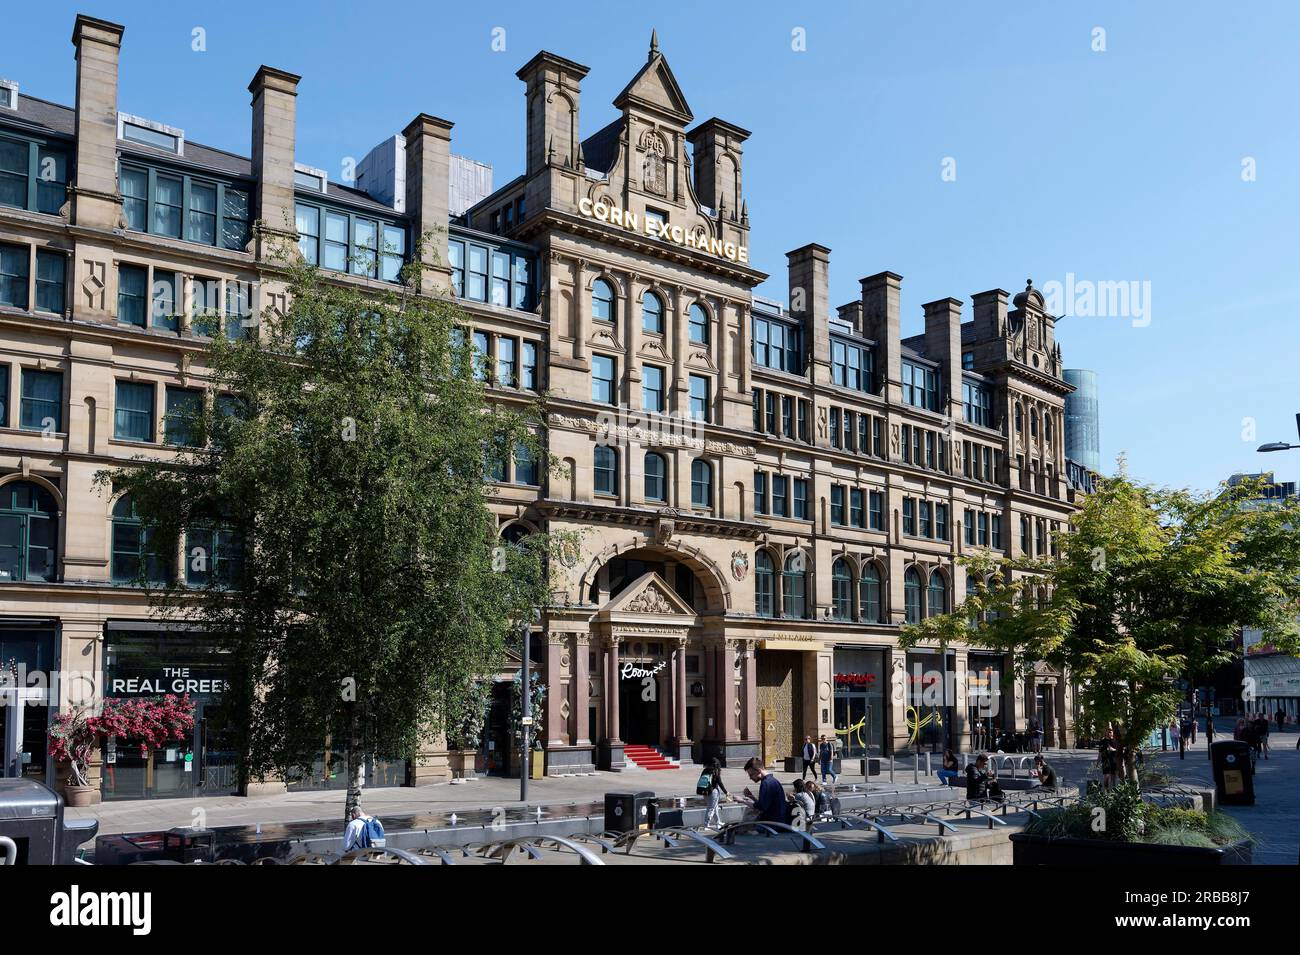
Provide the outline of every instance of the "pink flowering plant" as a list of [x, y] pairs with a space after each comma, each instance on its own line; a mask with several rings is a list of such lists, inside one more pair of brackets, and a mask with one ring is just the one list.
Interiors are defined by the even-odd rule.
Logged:
[[118, 698], [104, 699], [101, 715], [89, 716], [81, 709], [58, 716], [49, 733], [49, 756], [68, 763], [73, 780], [77, 786], [87, 785], [87, 768], [91, 757], [104, 738], [118, 738], [130, 745], [139, 745], [142, 758], [171, 741], [186, 740], [193, 731], [195, 706], [188, 696], [168, 694], [160, 697]]

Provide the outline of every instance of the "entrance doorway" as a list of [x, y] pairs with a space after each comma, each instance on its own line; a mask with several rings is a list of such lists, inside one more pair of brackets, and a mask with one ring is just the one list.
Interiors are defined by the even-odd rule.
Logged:
[[769, 743], [771, 749], [764, 754], [770, 766], [783, 757], [797, 756], [803, 737], [798, 735], [802, 725], [803, 699], [803, 653], [799, 651], [759, 650], [756, 661], [756, 691], [757, 707], [760, 712], [767, 710], [771, 715], [770, 726], [765, 722], [763, 732], [764, 741]]
[[[660, 726], [659, 683], [655, 676], [629, 676], [625, 678], [620, 675], [619, 684], [619, 727], [621, 739], [626, 743], [640, 744], [658, 747], [661, 743]], [[649, 667], [639, 667], [644, 670]]]
[[49, 719], [48, 691], [44, 689], [6, 687], [0, 690], [0, 777], [25, 777], [44, 781], [46, 774], [47, 728]]

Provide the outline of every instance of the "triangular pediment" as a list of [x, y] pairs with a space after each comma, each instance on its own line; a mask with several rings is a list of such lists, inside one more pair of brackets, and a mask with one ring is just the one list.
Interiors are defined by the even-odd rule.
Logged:
[[633, 106], [668, 117], [683, 126], [693, 122], [693, 114], [665, 58], [659, 52], [652, 52], [646, 63], [614, 101], [613, 105], [620, 110]]
[[696, 610], [688, 604], [655, 572], [649, 571], [641, 576], [602, 609], [601, 615], [630, 614], [678, 615], [695, 616]]

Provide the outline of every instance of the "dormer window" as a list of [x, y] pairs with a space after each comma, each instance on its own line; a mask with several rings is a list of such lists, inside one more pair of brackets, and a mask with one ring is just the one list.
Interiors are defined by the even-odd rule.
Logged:
[[647, 222], [653, 222], [661, 228], [656, 230], [657, 234], [668, 221], [668, 212], [650, 207], [646, 207], [645, 216]]
[[162, 150], [180, 156], [184, 156], [184, 130], [139, 117], [118, 113], [118, 139]]
[[306, 189], [320, 193], [324, 193], [328, 190], [326, 186], [328, 177], [324, 170], [299, 164], [295, 164], [294, 182], [297, 187]]
[[9, 80], [0, 79], [0, 108], [12, 110], [16, 110], [18, 103], [18, 83]]

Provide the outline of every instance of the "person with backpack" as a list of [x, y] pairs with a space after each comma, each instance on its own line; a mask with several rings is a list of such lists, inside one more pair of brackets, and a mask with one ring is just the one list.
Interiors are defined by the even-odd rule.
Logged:
[[706, 796], [706, 812], [705, 827], [710, 828], [721, 829], [723, 825], [720, 813], [720, 804], [722, 795], [730, 796], [723, 782], [720, 763], [715, 756], [702, 773], [697, 783], [696, 794]]
[[834, 770], [834, 745], [822, 734], [819, 738], [819, 752], [821, 768], [821, 783], [825, 783], [827, 776], [831, 777], [832, 790], [838, 778]]
[[356, 849], [369, 848], [383, 848], [386, 843], [383, 827], [377, 818], [365, 814], [360, 806], [355, 806], [351, 814], [351, 820], [346, 827], [343, 842], [343, 852], [347, 853]]

